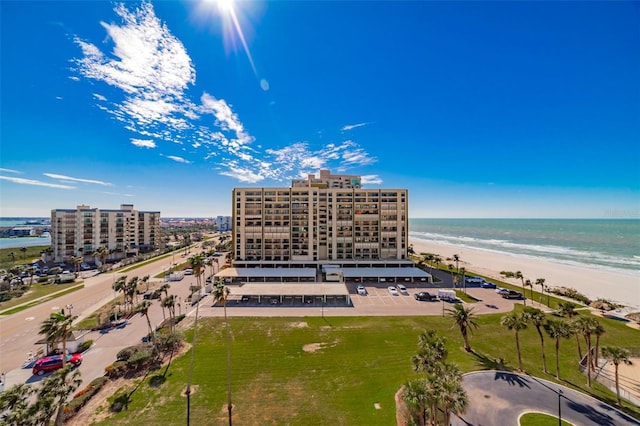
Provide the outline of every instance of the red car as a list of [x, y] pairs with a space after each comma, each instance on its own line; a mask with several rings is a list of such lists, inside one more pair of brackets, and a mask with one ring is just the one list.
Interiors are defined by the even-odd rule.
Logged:
[[[48, 372], [56, 370], [62, 368], [62, 355], [51, 355], [53, 356], [48, 356], [38, 359], [35, 363], [31, 374], [38, 375], [42, 375]], [[82, 353], [67, 355], [66, 362], [70, 363], [74, 367], [79, 366], [82, 362]]]

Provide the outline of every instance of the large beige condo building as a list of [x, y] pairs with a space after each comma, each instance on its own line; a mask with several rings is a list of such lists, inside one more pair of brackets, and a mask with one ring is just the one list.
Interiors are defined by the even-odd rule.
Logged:
[[51, 211], [51, 245], [55, 262], [68, 261], [71, 257], [78, 256], [93, 260], [98, 249], [106, 248], [110, 254], [102, 260], [120, 259], [128, 256], [153, 250], [159, 247], [161, 243], [160, 232], [160, 212], [144, 212], [135, 210], [131, 204], [122, 204], [119, 210], [103, 210], [79, 204], [76, 209], [57, 209]]
[[319, 179], [312, 175], [305, 179], [293, 181], [291, 188], [234, 188], [233, 193], [233, 251], [236, 265], [257, 263], [264, 265], [270, 263], [289, 262], [317, 264], [336, 263], [343, 265], [360, 261], [382, 263], [393, 263], [407, 259], [408, 233], [408, 193], [406, 189], [363, 189], [360, 176], [344, 175], [331, 175], [328, 171], [322, 170]]

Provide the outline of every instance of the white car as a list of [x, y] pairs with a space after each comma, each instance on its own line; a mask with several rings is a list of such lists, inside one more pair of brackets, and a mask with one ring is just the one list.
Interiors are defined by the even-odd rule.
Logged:
[[407, 288], [403, 285], [399, 283], [397, 287], [401, 294], [409, 295], [408, 294]]
[[397, 290], [396, 287], [392, 286], [389, 286], [388, 289], [389, 293], [394, 296], [398, 296], [399, 295]]
[[367, 292], [364, 286], [360, 285], [358, 285], [357, 288], [357, 293], [360, 295], [367, 295]]

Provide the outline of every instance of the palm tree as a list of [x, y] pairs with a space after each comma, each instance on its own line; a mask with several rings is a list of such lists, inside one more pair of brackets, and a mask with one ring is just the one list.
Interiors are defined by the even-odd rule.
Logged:
[[460, 267], [460, 274], [462, 278], [461, 282], [462, 282], [465, 294], [466, 292], [466, 280], [465, 276], [466, 272], [466, 268], [462, 267], [461, 269]]
[[[191, 351], [191, 356], [188, 379], [187, 388], [185, 392], [187, 396], [187, 425], [190, 425], [190, 397], [195, 353], [197, 329], [197, 325], [199, 314], [199, 307], [200, 303], [196, 303], [196, 310], [194, 322], [194, 330]], [[191, 265], [195, 275], [199, 288], [201, 288], [201, 272], [203, 263], [201, 256], [197, 255], [189, 259]]]
[[141, 303], [136, 306], [135, 311], [135, 312], [140, 314], [146, 317], [147, 322], [149, 331], [149, 336], [153, 338], [153, 331], [148, 313], [148, 310], [151, 305], [151, 302], [147, 300], [143, 300]]
[[532, 302], [533, 304], [533, 284], [531, 280], [527, 279], [525, 282], [525, 285], [529, 287], [530, 287], [530, 299]]
[[446, 340], [438, 335], [435, 330], [428, 330], [420, 334], [418, 345], [418, 353], [412, 357], [413, 368], [415, 372], [425, 372], [429, 373], [433, 371], [434, 365], [445, 360], [448, 354], [446, 347]]
[[97, 249], [97, 253], [100, 260], [101, 266], [105, 264], [106, 259], [109, 254], [109, 249], [103, 246], [101, 246]]
[[165, 308], [166, 307], [169, 313], [170, 324], [172, 334], [174, 331], [175, 333], [175, 305], [176, 303], [174, 294], [169, 296], [164, 298], [161, 303], [163, 308]]
[[501, 317], [500, 323], [504, 326], [511, 330], [515, 331], [516, 346], [520, 371], [525, 371], [523, 370], [519, 338], [519, 331], [527, 328], [527, 324], [526, 319], [524, 314], [518, 314], [513, 311]]
[[429, 267], [431, 274], [432, 272], [432, 265], [429, 263], [433, 261], [434, 257], [434, 255], [430, 253], [421, 253], [423, 256], [421, 260], [420, 259], [419, 264], [425, 264]]
[[230, 350], [230, 345], [229, 322], [227, 318], [227, 314], [226, 307], [228, 296], [230, 292], [222, 280], [218, 280], [214, 289], [213, 295], [216, 303], [222, 302], [224, 311], [224, 315], [226, 327], [227, 364], [227, 380], [228, 390], [227, 394], [228, 398], [227, 405], [229, 425], [232, 426], [232, 409], [231, 386], [231, 373]]
[[535, 327], [538, 333], [540, 338], [543, 369], [544, 373], [548, 373], [547, 369], [545, 352], [544, 343], [544, 336], [542, 332], [542, 328], [544, 324], [546, 316], [540, 309], [533, 308], [531, 307], [527, 307], [524, 312], [525, 312], [527, 321], [532, 323]]
[[149, 281], [150, 277], [149, 275], [145, 275], [141, 280], [141, 283], [146, 286], [145, 291], [148, 292], [149, 290]]
[[77, 276], [79, 272], [80, 266], [84, 260], [84, 258], [80, 256], [72, 256], [70, 260], [74, 265], [75, 267], [75, 274], [77, 278]]
[[537, 278], [535, 282], [536, 285], [540, 285], [541, 289], [541, 294], [540, 301], [542, 301], [542, 296], [544, 293], [545, 281], [547, 281], [543, 278]]
[[402, 399], [405, 403], [408, 409], [414, 423], [419, 426], [427, 426], [427, 419], [431, 417], [430, 410], [429, 411], [431, 390], [427, 379], [423, 378], [419, 378], [408, 381], [404, 386], [402, 392]]
[[456, 287], [453, 273], [454, 265], [452, 264], [448, 264], [448, 268], [450, 272], [453, 286]]
[[69, 381], [67, 377], [71, 371], [71, 367], [65, 367], [44, 380], [38, 394], [36, 405], [39, 419], [38, 424], [48, 425], [53, 414], [57, 411], [55, 424], [61, 426], [63, 421], [64, 408], [70, 396], [73, 395], [81, 383], [80, 374], [78, 370], [74, 370]]
[[137, 287], [139, 279], [137, 276], [131, 278], [127, 284], [126, 289], [126, 295], [130, 304], [130, 308], [133, 309], [134, 303], [134, 298], [136, 299], [135, 301], [137, 301]]
[[13, 263], [15, 263], [16, 255], [17, 254], [13, 251], [12, 251], [8, 253], [8, 257], [10, 257]]
[[611, 360], [614, 364], [615, 368], [615, 377], [616, 389], [617, 401], [618, 405], [621, 405], [620, 393], [619, 388], [619, 363], [631, 364], [631, 361], [629, 360], [630, 352], [626, 349], [614, 346], [606, 346], [602, 348], [602, 356], [607, 359]]
[[591, 386], [591, 375], [592, 353], [591, 336], [599, 323], [595, 318], [589, 317], [578, 317], [573, 322], [575, 332], [582, 335], [587, 345], [587, 363], [586, 367], [587, 373], [587, 383], [590, 388]]
[[520, 279], [522, 283], [523, 295], [523, 303], [525, 307], [526, 305], [526, 301], [525, 286], [524, 277], [521, 271], [516, 271], [514, 274], [514, 278], [519, 279]]
[[606, 331], [602, 325], [598, 322], [596, 326], [595, 326], [593, 330], [593, 334], [596, 336], [595, 353], [595, 359], [593, 364], [592, 365], [593, 370], [595, 371], [595, 369], [599, 364], [598, 355], [599, 357], [600, 347], [600, 338], [605, 332]]
[[455, 365], [443, 363], [444, 367], [438, 381], [439, 383], [437, 395], [436, 397], [444, 414], [444, 418], [443, 425], [451, 425], [451, 414], [459, 415], [463, 413], [468, 405], [468, 397], [462, 382], [462, 376], [459, 370]]
[[442, 261], [442, 257], [438, 255], [434, 255], [433, 261], [436, 266], [437, 270], [439, 267], [439, 265]]
[[27, 249], [26, 247], [21, 247], [23, 248], [20, 248], [21, 253], [22, 251], [22, 257], [23, 261], [25, 260], [26, 256]]
[[125, 275], [120, 277], [114, 282], [114, 283], [113, 287], [115, 292], [117, 292], [122, 291], [123, 295], [123, 302], [126, 302], [126, 290], [127, 276]]
[[77, 318], [76, 316], [66, 315], [62, 309], [60, 312], [52, 313], [49, 318], [44, 321], [41, 325], [39, 333], [45, 335], [47, 342], [53, 345], [60, 341], [62, 342], [62, 359], [63, 369], [66, 364], [66, 342], [72, 332], [71, 328], [73, 321]]
[[562, 338], [566, 338], [570, 337], [571, 333], [571, 329], [568, 323], [564, 321], [560, 320], [552, 319], [548, 319], [544, 327], [549, 336], [555, 340], [556, 368], [556, 378], [560, 380], [559, 354], [560, 340]]
[[459, 273], [459, 269], [458, 265], [460, 260], [460, 256], [458, 254], [454, 254], [452, 257], [453, 261], [455, 261], [456, 271], [456, 273]]
[[32, 386], [25, 384], [19, 384], [11, 387], [11, 388], [0, 393], [0, 419], [3, 425], [18, 426], [30, 425], [33, 424], [33, 414], [29, 404], [29, 400], [32, 394], [36, 392]]
[[478, 328], [479, 326], [475, 320], [476, 318], [472, 307], [468, 309], [461, 304], [455, 304], [453, 309], [448, 309], [449, 315], [453, 318], [454, 322], [460, 329], [464, 342], [464, 347], [467, 352], [471, 352], [472, 350], [469, 344], [468, 337], [468, 333], [472, 332], [473, 328]]

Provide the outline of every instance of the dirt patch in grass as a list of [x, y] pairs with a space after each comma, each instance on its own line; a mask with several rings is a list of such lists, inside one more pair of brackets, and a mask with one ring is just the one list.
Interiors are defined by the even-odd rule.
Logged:
[[336, 346], [338, 342], [334, 341], [335, 342], [328, 343], [324, 342], [307, 344], [303, 346], [303, 351], [309, 353], [314, 353], [318, 351], [326, 348], [330, 348]]
[[308, 323], [306, 322], [292, 322], [287, 325], [291, 328], [304, 328], [308, 327]]

